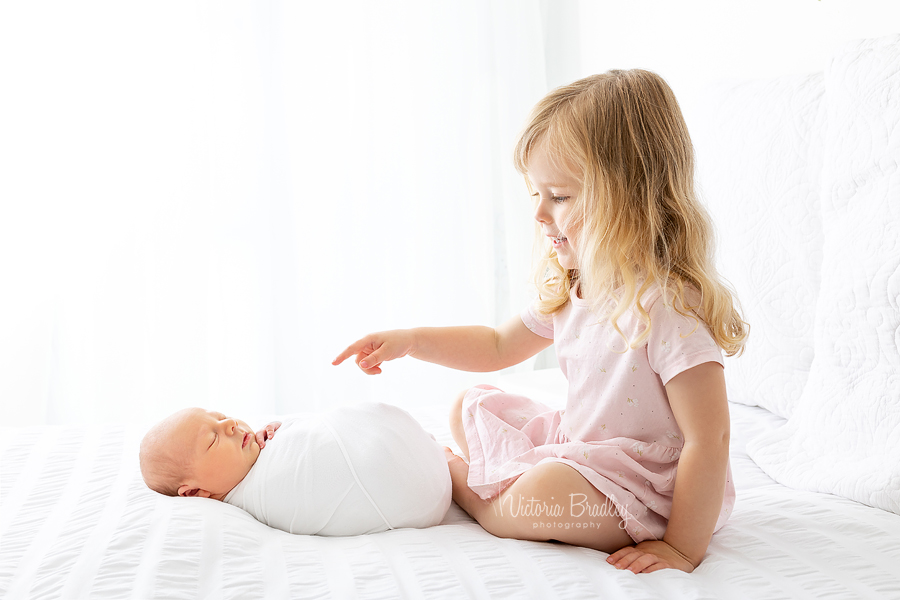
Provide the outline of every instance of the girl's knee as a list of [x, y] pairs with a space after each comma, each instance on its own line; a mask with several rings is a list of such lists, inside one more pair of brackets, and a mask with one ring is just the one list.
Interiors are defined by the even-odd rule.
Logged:
[[548, 496], [580, 487], [585, 485], [591, 486], [578, 471], [564, 463], [553, 461], [538, 464], [524, 473], [517, 481], [520, 492], [527, 492], [534, 496]]
[[452, 437], [459, 446], [464, 457], [469, 460], [468, 446], [463, 426], [462, 409], [464, 399], [469, 390], [467, 389], [459, 394], [451, 404], [449, 419], [449, 423]]
[[450, 420], [451, 424], [461, 422], [463, 416], [461, 416], [464, 399], [469, 390], [468, 388], [457, 395], [457, 396], [451, 404], [450, 413]]

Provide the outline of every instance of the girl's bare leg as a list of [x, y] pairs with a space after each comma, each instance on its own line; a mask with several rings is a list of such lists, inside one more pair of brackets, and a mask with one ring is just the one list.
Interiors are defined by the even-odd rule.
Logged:
[[500, 495], [491, 501], [484, 501], [467, 486], [468, 464], [447, 449], [446, 451], [452, 480], [453, 500], [488, 531], [499, 537], [539, 541], [554, 540], [611, 553], [635, 543], [622, 527], [622, 521], [611, 502], [574, 469], [563, 463], [553, 462], [539, 464], [522, 475]]
[[463, 390], [456, 398], [452, 404], [449, 417], [450, 428], [453, 438], [459, 446], [467, 461], [469, 458], [468, 447], [463, 427], [462, 414], [462, 406], [464, 397], [469, 390]]
[[[484, 501], [467, 486], [468, 464], [446, 448], [447, 458], [452, 480], [453, 500], [489, 532], [499, 537], [541, 541], [555, 540], [610, 553], [635, 543], [624, 530], [622, 521], [613, 504], [578, 472], [564, 463], [550, 462], [537, 465], [522, 475], [500, 495], [491, 501]], [[450, 411], [450, 426], [453, 437], [468, 462], [469, 452], [463, 426], [462, 405], [467, 389], [456, 397]]]

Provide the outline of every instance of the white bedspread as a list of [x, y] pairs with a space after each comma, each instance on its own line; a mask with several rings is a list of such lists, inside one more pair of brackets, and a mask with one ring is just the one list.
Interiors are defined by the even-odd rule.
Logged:
[[[49, 427], [0, 430], [0, 597], [9, 599], [80, 598], [490, 598], [766, 598], [900, 598], [900, 516], [830, 495], [792, 490], [771, 481], [743, 452], [747, 438], [782, 421], [759, 407], [732, 405], [732, 464], [738, 499], [731, 519], [713, 539], [707, 557], [692, 575], [668, 570], [642, 576], [618, 571], [606, 563], [602, 552], [556, 544], [500, 539], [487, 533], [453, 504], [442, 525], [426, 529], [403, 529], [356, 537], [334, 538], [294, 535], [267, 527], [236, 507], [210, 500], [162, 497], [145, 488], [137, 466], [137, 450], [142, 431]], [[439, 441], [452, 446], [444, 407], [411, 412]]]
[[261, 452], [257, 461], [245, 478], [225, 497], [225, 502], [243, 509], [267, 525], [294, 534], [341, 536], [369, 534], [406, 527], [420, 528], [439, 525], [451, 503], [451, 480], [443, 448], [403, 409], [380, 403], [366, 403], [358, 406], [340, 408], [321, 414], [304, 415], [285, 420]]

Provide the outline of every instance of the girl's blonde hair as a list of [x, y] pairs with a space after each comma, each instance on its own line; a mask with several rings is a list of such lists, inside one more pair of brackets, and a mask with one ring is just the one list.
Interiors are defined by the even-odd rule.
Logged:
[[711, 220], [694, 193], [694, 149], [674, 93], [660, 76], [644, 70], [611, 70], [556, 89], [537, 104], [515, 147], [516, 169], [527, 175], [530, 153], [541, 144], [553, 161], [583, 184], [570, 210], [571, 222], [562, 224], [567, 231], [577, 231], [577, 270], [564, 270], [546, 237], [537, 232], [535, 281], [539, 292], [538, 309], [544, 314], [554, 314], [566, 304], [576, 282], [593, 309], [607, 318], [619, 334], [618, 320], [632, 305], [647, 327], [635, 340], [625, 340], [635, 349], [648, 339], [651, 323], [641, 298], [655, 283], [660, 287], [665, 301], [681, 314], [705, 321], [717, 343], [729, 357], [742, 352], [749, 328], [740, 315], [733, 292], [721, 281], [714, 267], [714, 236]]

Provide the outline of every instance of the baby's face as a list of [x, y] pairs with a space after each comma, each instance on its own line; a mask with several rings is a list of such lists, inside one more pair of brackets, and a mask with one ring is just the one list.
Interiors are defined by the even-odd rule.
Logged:
[[198, 495], [221, 499], [247, 475], [259, 456], [260, 449], [252, 428], [244, 422], [224, 415], [218, 412], [196, 408], [184, 410], [176, 423], [173, 438], [184, 445], [183, 451], [190, 460], [191, 467], [189, 479], [179, 490], [179, 495], [186, 496]]

